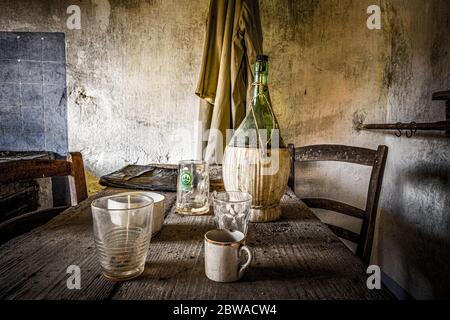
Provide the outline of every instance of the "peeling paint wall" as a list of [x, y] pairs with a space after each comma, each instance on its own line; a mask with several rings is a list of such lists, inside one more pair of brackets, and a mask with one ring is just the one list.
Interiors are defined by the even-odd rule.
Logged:
[[[379, 245], [376, 254], [376, 261], [383, 265], [386, 272], [392, 276], [417, 298], [450, 298], [450, 273], [448, 269], [450, 258], [450, 140], [437, 134], [423, 134], [411, 139], [398, 139], [389, 134], [385, 140], [391, 151], [385, 174], [387, 178], [383, 195], [383, 204], [378, 234]], [[391, 43], [391, 54], [385, 69], [390, 80], [387, 84], [387, 120], [394, 122], [404, 119], [427, 121], [445, 120], [445, 108], [443, 102], [430, 102], [430, 92], [450, 89], [450, 1], [433, 1], [420, 1], [394, 2], [390, 8], [391, 14], [387, 17], [391, 32], [387, 35], [387, 41]]]
[[[173, 162], [194, 156], [192, 148], [193, 142], [189, 140], [198, 111], [198, 98], [194, 95], [203, 46], [205, 21], [209, 3], [205, 0], [183, 1], [174, 0], [120, 1], [97, 0], [87, 1], [34, 0], [10, 1], [0, 0], [0, 30], [11, 31], [60, 31], [66, 34], [67, 60], [69, 148], [83, 153], [88, 168], [100, 176], [130, 163]], [[81, 30], [69, 30], [65, 24], [69, 16], [66, 12], [68, 5], [78, 5], [81, 9]]]
[[[381, 265], [383, 270], [416, 298], [450, 297], [450, 274], [447, 269], [450, 262], [450, 193], [449, 178], [450, 140], [434, 134], [398, 139], [390, 133], [354, 131], [354, 120], [361, 120], [372, 123], [406, 121], [437, 121], [445, 118], [443, 103], [431, 102], [431, 92], [450, 88], [450, 3], [446, 0], [260, 0], [265, 49], [270, 57], [270, 89], [274, 107], [286, 142], [302, 145], [321, 143], [337, 143], [373, 148], [385, 143], [390, 149], [380, 207], [380, 217], [376, 234], [373, 262]], [[183, 135], [192, 134], [192, 125], [197, 116], [198, 99], [194, 95], [202, 53], [208, 0], [138, 0], [46, 1], [30, 0], [10, 1], [0, 0], [0, 29], [7, 31], [61, 31], [67, 33], [69, 148], [83, 152], [89, 169], [100, 175], [116, 169], [127, 163], [170, 162], [193, 156], [192, 143], [182, 142], [174, 130]], [[298, 180], [307, 184], [298, 185], [298, 192], [322, 194], [364, 207], [366, 181], [370, 172], [366, 169], [348, 165], [315, 166], [298, 170]], [[82, 13], [82, 30], [66, 29], [66, 8], [72, 4], [80, 5]], [[378, 3], [382, 9], [382, 30], [366, 29], [367, 6]]]
[[[450, 89], [450, 3], [444, 0], [372, 1], [357, 0], [278, 1], [261, 1], [262, 17], [266, 50], [271, 58], [271, 93], [275, 110], [286, 141], [300, 145], [324, 143], [348, 144], [376, 149], [379, 144], [385, 144], [390, 148], [380, 204], [380, 211], [372, 260], [381, 266], [383, 271], [416, 298], [450, 298], [450, 208], [450, 140], [440, 133], [418, 134], [411, 139], [394, 137], [392, 133], [354, 131], [354, 120], [362, 120], [366, 123], [441, 121], [445, 119], [445, 103], [431, 101], [431, 92]], [[369, 170], [346, 164], [319, 164], [297, 169], [297, 192], [303, 195], [327, 196], [364, 208]], [[366, 29], [367, 6], [377, 3], [382, 9], [382, 30], [370, 30]], [[359, 228], [356, 223], [340, 217], [341, 225]], [[325, 212], [317, 212], [325, 218], [330, 219]]]

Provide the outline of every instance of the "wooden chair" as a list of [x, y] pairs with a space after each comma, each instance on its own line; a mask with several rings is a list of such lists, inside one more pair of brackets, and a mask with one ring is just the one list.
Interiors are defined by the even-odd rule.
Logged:
[[333, 232], [338, 236], [357, 244], [356, 254], [368, 265], [370, 261], [378, 204], [388, 150], [387, 146], [380, 145], [377, 150], [340, 145], [315, 145], [296, 148], [291, 143], [289, 146], [291, 153], [291, 173], [289, 179], [289, 186], [295, 191], [295, 162], [318, 161], [337, 161], [358, 164], [372, 167], [372, 170], [367, 195], [366, 206], [364, 210], [344, 203], [328, 199], [314, 198], [305, 198], [301, 200], [311, 208], [317, 208], [329, 210], [350, 216], [362, 219], [362, 225], [360, 235], [337, 226], [328, 225]]
[[[75, 205], [88, 197], [85, 175], [82, 157], [80, 153], [75, 152], [70, 154], [66, 160], [21, 160], [5, 162], [0, 164], [0, 184], [6, 184], [18, 181], [29, 180], [40, 178], [58, 177], [69, 176], [69, 185], [71, 197], [71, 205]], [[47, 222], [70, 206], [63, 206], [40, 210], [21, 215], [8, 220], [0, 224], [0, 244], [1, 244], [13, 238]]]

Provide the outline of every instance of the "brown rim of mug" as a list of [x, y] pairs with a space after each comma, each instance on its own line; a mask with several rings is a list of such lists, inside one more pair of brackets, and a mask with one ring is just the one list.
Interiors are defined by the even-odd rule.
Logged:
[[205, 241], [206, 241], [212, 244], [220, 246], [241, 246], [245, 241], [245, 234], [244, 236], [240, 241], [232, 242], [221, 242], [209, 239], [208, 237], [207, 239], [207, 234], [212, 231], [219, 230], [221, 229], [214, 229], [216, 230], [211, 230], [205, 233], [204, 237]]

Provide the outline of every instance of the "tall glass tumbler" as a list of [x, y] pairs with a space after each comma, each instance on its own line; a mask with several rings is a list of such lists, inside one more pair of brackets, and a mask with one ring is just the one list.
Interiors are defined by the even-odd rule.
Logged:
[[252, 200], [252, 197], [249, 193], [236, 191], [230, 192], [213, 192], [212, 195], [215, 220], [219, 229], [224, 229], [232, 231], [239, 231], [246, 235], [247, 233], [249, 219]]
[[105, 277], [112, 280], [127, 280], [139, 276], [144, 270], [147, 255], [151, 236], [151, 227], [153, 207], [153, 199], [140, 194], [126, 194], [122, 195], [104, 197], [93, 201], [91, 205], [93, 218], [93, 222], [94, 238], [101, 266]]
[[201, 215], [209, 212], [209, 167], [207, 161], [197, 160], [184, 160], [179, 162], [178, 167], [177, 199], [176, 208], [177, 213], [191, 215]]

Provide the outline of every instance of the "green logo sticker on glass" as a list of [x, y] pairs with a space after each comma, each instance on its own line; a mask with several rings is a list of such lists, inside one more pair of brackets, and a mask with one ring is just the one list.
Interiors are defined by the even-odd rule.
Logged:
[[182, 189], [186, 191], [190, 191], [192, 190], [193, 178], [192, 173], [189, 171], [183, 171], [181, 175], [181, 181]]

